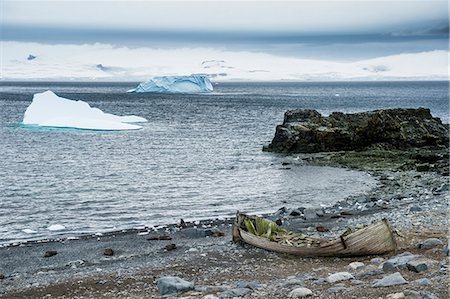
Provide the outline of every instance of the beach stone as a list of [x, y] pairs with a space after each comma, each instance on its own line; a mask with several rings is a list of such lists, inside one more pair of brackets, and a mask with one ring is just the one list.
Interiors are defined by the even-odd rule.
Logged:
[[159, 292], [161, 296], [170, 295], [181, 293], [184, 292], [191, 290], [194, 290], [194, 284], [183, 279], [178, 277], [168, 276], [164, 277], [162, 277], [157, 280], [157, 287]]
[[342, 286], [337, 286], [339, 287], [332, 287], [328, 289], [328, 293], [331, 294], [339, 293], [344, 291], [348, 289], [347, 288]]
[[202, 299], [218, 299], [220, 298], [212, 294], [209, 294], [204, 296], [203, 295]]
[[55, 250], [48, 250], [50, 251], [46, 251], [44, 255], [44, 257], [51, 257], [57, 255], [57, 251]]
[[417, 260], [413, 260], [408, 262], [407, 264], [407, 268], [411, 271], [413, 271], [419, 273], [427, 270], [432, 266], [432, 262], [431, 260], [423, 259], [419, 259]]
[[302, 298], [310, 296], [312, 296], [313, 293], [312, 292], [310, 289], [302, 287], [298, 288], [296, 288], [292, 290], [289, 294], [289, 298], [295, 299], [298, 298]]
[[386, 299], [401, 299], [406, 297], [404, 293], [402, 292], [398, 293], [396, 293], [388, 294], [386, 297]]
[[439, 299], [436, 295], [427, 291], [420, 291], [420, 295], [424, 298], [422, 299]]
[[113, 249], [109, 248], [106, 248], [103, 253], [105, 256], [113, 256], [114, 254], [114, 253]]
[[425, 278], [420, 278], [422, 279], [418, 279], [413, 282], [416, 284], [422, 286], [426, 286], [431, 285], [431, 281], [429, 279]]
[[409, 252], [404, 252], [404, 253], [391, 257], [390, 259], [383, 263], [382, 267], [383, 271], [386, 271], [391, 270], [396, 268], [400, 269], [404, 269], [407, 267], [406, 265], [408, 262], [423, 257], [418, 255], [414, 255]]
[[445, 192], [448, 192], [449, 190], [449, 184], [447, 183], [443, 183], [442, 185], [435, 190], [434, 189], [433, 194], [441, 194]]
[[404, 290], [403, 292], [407, 298], [416, 299], [422, 299], [422, 297], [419, 292], [412, 290]]
[[422, 208], [418, 206], [413, 206], [410, 208], [410, 212], [413, 212], [422, 211]]
[[327, 232], [330, 230], [326, 227], [321, 225], [317, 225], [316, 228], [317, 231], [320, 232]]
[[425, 240], [421, 242], [419, 242], [416, 246], [417, 248], [422, 249], [429, 249], [438, 246], [442, 246], [443, 244], [444, 243], [440, 240], [436, 238], [430, 238]]
[[302, 212], [298, 209], [293, 209], [289, 211], [289, 215], [291, 216], [295, 216], [294, 217], [302, 215]]
[[368, 265], [360, 270], [357, 275], [358, 275], [359, 278], [369, 276], [379, 275], [384, 273], [383, 270], [379, 269], [377, 266], [373, 265]]
[[449, 256], [449, 248], [448, 244], [444, 246], [443, 251], [444, 255]]
[[339, 272], [329, 275], [326, 280], [326, 281], [330, 283], [334, 283], [336, 282], [348, 280], [355, 279], [355, 278], [351, 273], [347, 272]]
[[235, 289], [228, 290], [224, 292], [219, 295], [219, 298], [228, 298], [241, 297], [246, 295], [252, 292], [252, 289], [246, 288], [233, 288]]
[[375, 258], [374, 258], [370, 260], [371, 262], [372, 263], [376, 265], [377, 265], [381, 264], [384, 260], [383, 258], [379, 257]]
[[4, 279], [5, 277], [6, 276], [2, 273], [0, 273], [0, 280]]
[[315, 219], [324, 215], [323, 209], [319, 208], [307, 208], [303, 211], [304, 217], [307, 220], [311, 220]]
[[349, 264], [349, 268], [352, 268], [350, 269], [355, 270], [363, 268], [365, 265], [364, 263], [360, 262], [353, 262]]
[[364, 282], [360, 280], [354, 279], [355, 280], [351, 280], [351, 283], [354, 285], [359, 285], [364, 283]]
[[164, 247], [166, 249], [164, 250], [171, 251], [177, 249], [177, 248], [176, 244], [169, 244]]
[[419, 172], [425, 172], [430, 170], [430, 164], [426, 163], [424, 163], [416, 165], [416, 170]]
[[246, 288], [250, 289], [255, 290], [262, 287], [262, 286], [259, 282], [255, 281], [249, 281], [251, 282], [245, 281], [239, 281], [236, 283], [236, 287], [239, 288]]
[[396, 285], [407, 284], [407, 282], [399, 272], [396, 272], [394, 273], [384, 277], [380, 280], [376, 282], [371, 286], [375, 287], [388, 287]]

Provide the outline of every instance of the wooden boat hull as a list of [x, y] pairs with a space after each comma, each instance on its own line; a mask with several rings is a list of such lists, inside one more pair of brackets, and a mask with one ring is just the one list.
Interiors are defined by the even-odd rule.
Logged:
[[397, 245], [391, 229], [387, 220], [385, 219], [349, 234], [330, 241], [322, 240], [320, 245], [307, 247], [296, 247], [271, 241], [266, 238], [257, 236], [246, 231], [241, 226], [242, 222], [249, 216], [238, 212], [233, 227], [233, 240], [247, 243], [260, 248], [276, 252], [308, 257], [349, 257], [354, 256], [377, 255], [395, 251], [397, 250]]

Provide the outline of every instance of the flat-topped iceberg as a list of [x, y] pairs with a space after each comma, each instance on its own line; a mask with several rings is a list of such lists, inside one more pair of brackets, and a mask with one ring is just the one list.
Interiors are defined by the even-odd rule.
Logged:
[[127, 91], [130, 92], [144, 92], [167, 93], [196, 93], [211, 92], [213, 91], [213, 87], [209, 79], [206, 75], [192, 75], [188, 76], [168, 76], [154, 77], [145, 82], [141, 83], [135, 88]]
[[87, 103], [80, 100], [76, 101], [57, 96], [56, 94], [49, 90], [45, 92], [34, 94], [32, 102], [28, 107], [25, 112], [23, 120], [23, 124], [28, 125], [34, 125], [46, 127], [58, 127], [84, 129], [99, 130], [132, 130], [141, 129], [142, 127], [133, 123], [148, 122], [145, 118], [134, 116], [119, 116], [103, 112], [97, 108], [93, 108]]

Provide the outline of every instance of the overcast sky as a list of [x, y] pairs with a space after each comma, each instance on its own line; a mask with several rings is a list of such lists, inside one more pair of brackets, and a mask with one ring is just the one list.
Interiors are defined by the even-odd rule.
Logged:
[[352, 1], [216, 1], [64, 1], [32, 1], [2, 0], [2, 40], [77, 44], [98, 42], [131, 47], [143, 46], [164, 48], [205, 46], [224, 49], [253, 51], [292, 56], [347, 59], [379, 56], [407, 52], [416, 52], [448, 49], [448, 1], [423, 0], [419, 1], [368, 1], [364, 0]]

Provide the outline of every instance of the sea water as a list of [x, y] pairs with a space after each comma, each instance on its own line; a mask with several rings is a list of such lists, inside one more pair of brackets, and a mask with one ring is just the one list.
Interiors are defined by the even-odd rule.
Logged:
[[[283, 166], [281, 162], [295, 162], [297, 155], [291, 156], [262, 152], [262, 147], [270, 142], [274, 134], [276, 125], [282, 122], [284, 112], [289, 109], [302, 108], [316, 109], [325, 115], [334, 111], [355, 112], [392, 107], [429, 107], [433, 115], [449, 122], [448, 82], [344, 82], [320, 83], [219, 83], [212, 94], [126, 94], [136, 83], [114, 83], [0, 82], [0, 243], [100, 232], [176, 222], [181, 218], [188, 220], [228, 217], [233, 215], [237, 209], [252, 213], [272, 212], [283, 206], [290, 207], [329, 205], [350, 195], [365, 192], [376, 185], [376, 180], [365, 173], [330, 167], [297, 166]], [[106, 112], [121, 115], [139, 115], [149, 120], [141, 130], [117, 132], [85, 131], [66, 129], [22, 127], [20, 123], [33, 94], [49, 89], [66, 98], [82, 100]]]

